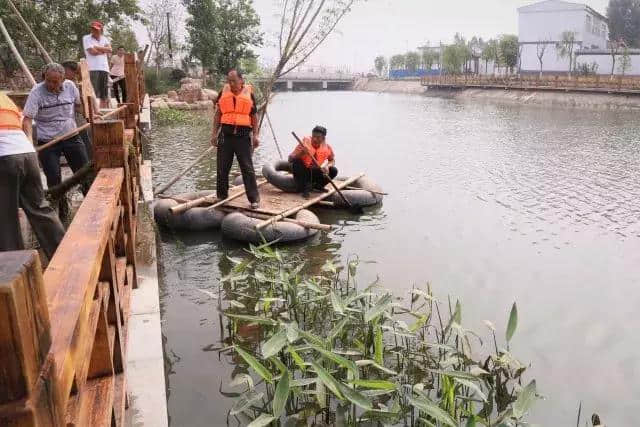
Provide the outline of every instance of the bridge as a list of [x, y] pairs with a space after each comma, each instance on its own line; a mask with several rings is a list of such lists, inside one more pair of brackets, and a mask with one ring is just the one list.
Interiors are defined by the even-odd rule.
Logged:
[[[290, 73], [277, 80], [274, 85], [274, 91], [301, 91], [324, 90], [351, 90], [355, 81], [355, 76], [345, 73], [326, 73], [300, 72], [298, 73]], [[262, 86], [268, 82], [268, 78], [253, 79], [255, 83]]]

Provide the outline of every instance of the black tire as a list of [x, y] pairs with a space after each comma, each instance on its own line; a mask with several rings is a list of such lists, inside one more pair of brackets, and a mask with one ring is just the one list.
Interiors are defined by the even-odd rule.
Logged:
[[[254, 244], [260, 244], [265, 242], [272, 242], [278, 240], [279, 243], [289, 243], [306, 240], [316, 235], [318, 230], [306, 228], [296, 224], [285, 222], [278, 222], [272, 226], [264, 227], [259, 234], [256, 230], [255, 227], [261, 220], [248, 217], [239, 212], [235, 212], [227, 215], [222, 222], [221, 228], [223, 236], [231, 239]], [[302, 210], [296, 215], [296, 219], [307, 222], [319, 224], [319, 219], [315, 214], [307, 210]]]
[[[211, 210], [205, 207], [197, 207], [180, 214], [173, 214], [169, 209], [181, 203], [171, 199], [159, 199], [154, 202], [153, 210], [156, 223], [160, 225], [171, 229], [178, 230], [201, 231], [219, 229], [226, 214], [226, 213], [216, 209]], [[215, 195], [215, 191], [204, 191], [200, 192], [182, 194], [175, 196], [180, 199], [191, 200], [206, 196]]]

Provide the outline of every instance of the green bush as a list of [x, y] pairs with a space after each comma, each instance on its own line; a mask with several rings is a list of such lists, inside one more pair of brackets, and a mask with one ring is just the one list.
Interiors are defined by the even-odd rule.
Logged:
[[180, 79], [186, 75], [183, 70], [168, 68], [161, 68], [158, 73], [154, 67], [148, 67], [145, 71], [145, 81], [147, 92], [151, 95], [156, 95], [166, 93], [171, 90], [177, 90], [180, 86]]

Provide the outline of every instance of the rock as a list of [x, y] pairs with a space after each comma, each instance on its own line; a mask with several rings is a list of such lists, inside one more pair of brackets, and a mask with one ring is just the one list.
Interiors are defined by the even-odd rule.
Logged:
[[174, 102], [168, 102], [167, 104], [169, 108], [181, 110], [190, 110], [191, 106], [186, 102], [182, 101], [176, 101]]
[[202, 89], [201, 84], [196, 81], [192, 79], [192, 82], [182, 84], [178, 92], [178, 100], [189, 103], [194, 103], [197, 101], [201, 100], [202, 94]]
[[207, 100], [216, 101], [218, 96], [218, 92], [214, 90], [208, 89], [204, 88], [206, 89], [202, 89], [202, 99]]
[[155, 110], [160, 109], [164, 109], [169, 108], [169, 106], [164, 100], [160, 99], [155, 99], [150, 105], [151, 109]]
[[206, 100], [197, 101], [195, 105], [194, 106], [195, 108], [204, 110], [207, 109], [212, 109], [214, 104], [215, 103], [211, 100], [208, 99]]
[[172, 90], [170, 91], [168, 91], [166, 95], [167, 98], [173, 100], [177, 100], [178, 98], [178, 94], [176, 91]]

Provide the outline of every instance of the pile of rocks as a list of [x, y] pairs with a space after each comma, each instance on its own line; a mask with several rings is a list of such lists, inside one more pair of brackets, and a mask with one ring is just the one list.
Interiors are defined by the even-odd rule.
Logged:
[[202, 88], [202, 80], [187, 77], [180, 81], [181, 87], [176, 91], [169, 91], [167, 94], [151, 97], [151, 109], [155, 110], [160, 109], [170, 108], [182, 110], [203, 110], [213, 108], [214, 103], [218, 95], [216, 91], [204, 88]]

